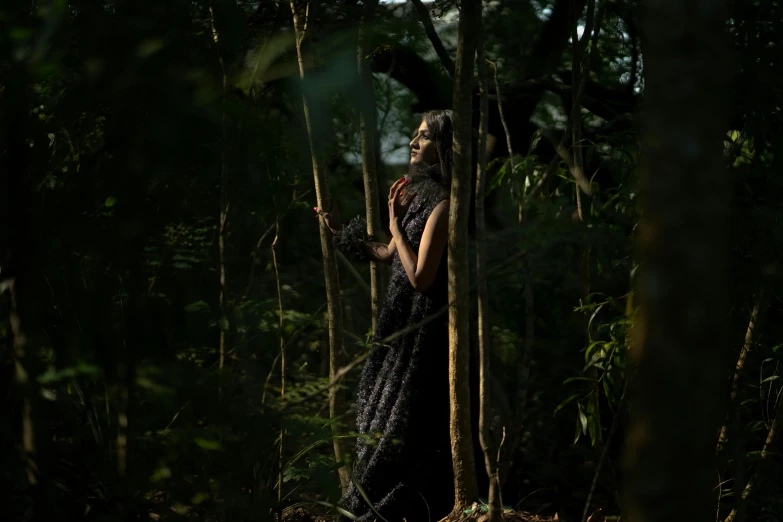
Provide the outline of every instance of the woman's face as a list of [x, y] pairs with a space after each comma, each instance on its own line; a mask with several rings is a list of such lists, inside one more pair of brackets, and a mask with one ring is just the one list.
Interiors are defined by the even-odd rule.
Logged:
[[411, 155], [410, 164], [420, 164], [433, 165], [438, 163], [438, 156], [434, 141], [427, 125], [426, 121], [422, 121], [410, 143], [411, 151]]

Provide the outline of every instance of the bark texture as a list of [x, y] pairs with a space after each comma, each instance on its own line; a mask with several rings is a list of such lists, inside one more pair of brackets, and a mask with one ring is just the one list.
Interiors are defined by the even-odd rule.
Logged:
[[467, 236], [472, 170], [472, 117], [472, 89], [474, 74], [474, 62], [478, 32], [477, 16], [481, 8], [480, 0], [460, 0], [459, 34], [455, 70], [453, 124], [453, 167], [449, 217], [448, 262], [449, 338], [450, 425], [455, 494], [454, 515], [458, 514], [477, 498], [478, 493], [473, 452], [473, 443], [470, 424], [470, 401], [468, 372], [469, 360], [469, 276]]

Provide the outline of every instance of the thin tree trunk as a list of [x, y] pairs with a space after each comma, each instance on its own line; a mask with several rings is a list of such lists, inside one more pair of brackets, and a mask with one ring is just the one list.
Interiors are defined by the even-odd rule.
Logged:
[[714, 517], [714, 478], [715, 434], [720, 422], [727, 333], [726, 258], [726, 230], [729, 181], [724, 168], [723, 154], [729, 73], [728, 47], [725, 36], [726, 11], [724, 1], [684, 3], [677, 0], [647, 0], [643, 14], [645, 106], [642, 116], [642, 162], [640, 167], [644, 212], [639, 232], [640, 274], [638, 292], [640, 307], [632, 341], [631, 360], [638, 368], [634, 378], [635, 395], [624, 457], [627, 519], [636, 522], [667, 522], [708, 520]]
[[20, 318], [17, 311], [14, 279], [7, 279], [0, 282], [0, 294], [8, 291], [10, 299], [9, 323], [11, 336], [12, 358], [14, 362], [14, 382], [21, 392], [22, 398], [21, 447], [22, 457], [25, 467], [27, 481], [30, 486], [36, 485], [38, 481], [38, 468], [36, 460], [35, 432], [32, 415], [31, 387], [25, 366], [27, 339], [22, 329]]
[[[526, 410], [530, 377], [530, 367], [535, 339], [535, 324], [533, 280], [529, 259], [526, 253], [522, 253], [521, 258], [525, 282], [524, 298], [525, 302], [525, 324], [524, 343], [522, 349], [522, 360], [520, 365], [517, 388], [515, 392], [515, 408], [508, 437], [504, 435], [504, 439], [509, 439], [498, 450], [497, 462], [498, 466], [498, 487], [502, 488], [513, 463], [513, 459], [523, 428], [524, 415]], [[506, 120], [502, 104], [500, 88], [497, 76], [497, 64], [492, 61], [499, 114], [506, 137], [508, 153], [507, 168], [513, 176], [513, 152], [509, 126]], [[524, 217], [524, 190], [526, 177], [523, 175], [518, 185], [517, 203], [518, 207], [518, 223], [522, 224]]]
[[[364, 10], [358, 34], [357, 59], [358, 73], [361, 90], [359, 95], [360, 111], [360, 131], [367, 228], [368, 234], [380, 237], [381, 233], [376, 150], [375, 146], [376, 136], [376, 110], [371, 67], [367, 59], [369, 49], [368, 40], [369, 27], [379, 0], [367, 0], [364, 5]], [[372, 322], [372, 332], [376, 331], [377, 322], [383, 291], [382, 265], [375, 261], [370, 261], [370, 283]]]
[[[573, 52], [572, 57], [572, 86], [581, 85], [582, 79], [586, 81], [589, 75], [589, 62], [587, 58], [587, 48], [592, 32], [596, 4], [596, 0], [588, 0], [587, 15], [582, 40], [578, 39], [577, 26], [581, 12], [574, 12], [574, 19], [572, 29]], [[571, 127], [574, 165], [578, 172], [584, 173], [583, 156], [581, 146], [581, 130], [582, 126], [581, 113], [581, 100], [577, 89], [572, 89], [572, 106], [571, 113], [572, 123]], [[584, 222], [581, 194], [577, 185], [576, 190], [577, 208], [580, 221]], [[596, 26], [596, 37], [600, 29], [600, 17]]]
[[739, 501], [740, 507], [734, 507], [723, 522], [734, 522], [738, 517], [741, 521], [744, 517], [738, 515], [742, 511], [742, 504], [746, 503], [751, 493], [763, 479], [765, 473], [768, 469], [772, 452], [770, 447], [775, 443], [777, 433], [783, 420], [783, 405], [778, 401], [774, 418], [763, 446], [757, 467], [755, 471], [746, 485], [743, 490]]
[[480, 115], [477, 151], [477, 175], [475, 204], [476, 256], [476, 268], [478, 303], [479, 380], [479, 438], [484, 457], [486, 470], [489, 480], [488, 503], [488, 522], [497, 522], [501, 519], [502, 503], [499, 485], [498, 466], [489, 428], [490, 418], [490, 339], [488, 318], [489, 310], [488, 285], [485, 276], [487, 258], [486, 251], [484, 199], [486, 180], [488, 117], [487, 67], [485, 57], [483, 17], [478, 18], [477, 64], [480, 95]]
[[[596, 15], [596, 0], [589, 0], [583, 37], [578, 39], [577, 26], [580, 13], [574, 13], [574, 20], [572, 32], [573, 47], [572, 70], [572, 85], [584, 87], [589, 77], [590, 59], [600, 32], [606, 1], [602, 2]], [[572, 128], [573, 171], [582, 174], [591, 188], [591, 183], [585, 173], [582, 143], [582, 129], [581, 96], [577, 89], [572, 89]], [[583, 251], [580, 262], [580, 277], [581, 281], [580, 298], [582, 303], [586, 303], [590, 293], [591, 281], [591, 249], [588, 245]], [[598, 369], [592, 365], [588, 371], [588, 376], [592, 381], [592, 394], [589, 400], [593, 402], [593, 415], [600, 419], [600, 397], [602, 388], [598, 376]], [[583, 205], [582, 192], [577, 184], [575, 188], [578, 218], [583, 223], [587, 222]], [[591, 338], [589, 330], [590, 326], [589, 315], [586, 311], [582, 315], [582, 324], [586, 344], [589, 344]], [[600, 446], [601, 434], [599, 429], [594, 447], [597, 458], [602, 453]], [[593, 48], [588, 50], [592, 36]]]
[[[511, 177], [512, 182], [516, 183], [514, 164], [514, 156], [509, 126], [504, 113], [502, 98], [497, 72], [498, 72], [497, 63], [492, 61], [493, 71], [493, 75], [499, 115], [504, 131], [506, 142], [508, 157], [506, 161], [507, 174]], [[523, 218], [523, 202], [525, 179], [523, 178], [517, 185], [517, 190], [518, 222], [521, 223]], [[479, 61], [479, 71], [481, 71], [481, 65]]]
[[468, 375], [469, 357], [469, 312], [468, 295], [469, 275], [467, 243], [467, 235], [472, 169], [471, 141], [472, 137], [472, 89], [474, 73], [474, 61], [478, 28], [477, 17], [482, 4], [479, 0], [460, 0], [459, 31], [454, 85], [453, 138], [453, 164], [449, 219], [448, 263], [449, 333], [450, 429], [455, 491], [455, 503], [453, 515], [458, 516], [478, 495], [470, 420], [470, 399]]
[[[330, 380], [334, 379], [340, 367], [340, 355], [343, 350], [343, 332], [339, 280], [336, 257], [329, 229], [325, 226], [320, 226], [320, 237], [327, 297], [327, 311], [329, 322], [329, 370]], [[303, 92], [302, 102], [310, 149], [317, 203], [319, 208], [331, 208], [331, 199], [327, 182], [326, 162], [321, 147], [315, 135], [308, 96]], [[305, 80], [305, 71], [302, 44], [310, 22], [310, 2], [303, 10], [296, 0], [291, 0], [290, 4], [292, 12], [300, 79]], [[329, 391], [330, 405], [330, 418], [334, 420], [341, 415], [342, 404], [339, 400], [337, 387], [331, 387]], [[343, 460], [344, 451], [339, 437], [340, 429], [337, 422], [332, 422], [335, 458], [338, 463]], [[349, 479], [348, 471], [344, 465], [338, 469], [343, 493], [347, 490]]]
[[[760, 292], [756, 299], [749, 321], [745, 336], [743, 345], [735, 367], [728, 407], [730, 413], [734, 410], [741, 374], [744, 368], [747, 357], [752, 348], [758, 330], [759, 315], [763, 308], [762, 301], [762, 293]], [[724, 424], [721, 428], [718, 439], [716, 450], [720, 450], [728, 435], [728, 425]]]
[[219, 334], [219, 369], [222, 370], [225, 362], [227, 321], [226, 304], [226, 280], [225, 249], [228, 209], [228, 201], [226, 187], [227, 155], [226, 150], [227, 128], [227, 115], [225, 106], [226, 102], [228, 80], [221, 49], [219, 33], [216, 28], [214, 7], [211, 2], [209, 6], [211, 31], [217, 54], [222, 76], [222, 97], [221, 134], [221, 163], [219, 179], [219, 218], [218, 241], [219, 309], [220, 318], [218, 322]]
[[[284, 319], [282, 295], [278, 260], [277, 255], [277, 248], [280, 232], [280, 228], [279, 215], [277, 209], [276, 198], [273, 193], [273, 204], [275, 208], [275, 237], [270, 247], [275, 278], [278, 304], [278, 310], [279, 320], [278, 324], [279, 332], [279, 354], [281, 370], [280, 377], [280, 385], [281, 383], [280, 395], [281, 401], [285, 401], [286, 381], [286, 366], [284, 333]], [[285, 429], [281, 422], [279, 441], [277, 508], [278, 521], [282, 521], [282, 515], [284, 455]], [[275, 188], [270, 182], [271, 189], [274, 192]]]
[[[574, 35], [574, 53], [580, 55], [578, 60], [572, 61], [572, 71], [581, 66], [580, 73], [574, 75], [579, 77], [579, 83], [572, 86], [572, 105], [562, 138], [559, 142], [553, 142], [556, 153], [542, 177], [530, 193], [530, 197], [535, 197], [543, 188], [546, 182], [552, 175], [559, 163], [557, 159], [558, 155], [566, 161], [578, 187], [588, 196], [592, 196], [592, 190], [590, 180], [585, 174], [582, 165], [576, 163], [569, 153], [567, 148], [574, 136], [574, 127], [581, 124], [581, 103], [589, 74], [592, 55], [595, 49], [600, 31], [603, 14], [605, 7], [605, 1], [600, 7], [595, 22], [595, 29], [593, 30], [593, 12], [595, 8], [595, 2], [591, 2], [588, 8], [588, 16], [584, 33], [578, 44]], [[577, 202], [580, 221], [582, 218], [581, 195], [577, 190]], [[592, 29], [592, 44], [588, 50], [588, 45]], [[577, 6], [580, 13], [582, 6]], [[581, 134], [577, 133], [577, 138]]]

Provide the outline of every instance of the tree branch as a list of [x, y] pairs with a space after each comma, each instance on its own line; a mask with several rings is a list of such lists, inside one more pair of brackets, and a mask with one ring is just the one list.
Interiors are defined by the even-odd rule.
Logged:
[[420, 0], [411, 0], [422, 22], [426, 34], [432, 43], [433, 47], [449, 77], [453, 79], [454, 71], [454, 63], [444, 46], [435, 29], [429, 11]]

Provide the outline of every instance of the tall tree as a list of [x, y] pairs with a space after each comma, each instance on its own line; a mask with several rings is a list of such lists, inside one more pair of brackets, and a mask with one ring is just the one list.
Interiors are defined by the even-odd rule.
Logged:
[[[343, 350], [343, 331], [339, 279], [336, 254], [328, 227], [324, 226], [319, 227], [327, 298], [327, 310], [329, 326], [329, 379], [333, 381], [340, 366], [340, 355]], [[303, 111], [310, 149], [317, 203], [318, 208], [331, 208], [331, 198], [327, 181], [326, 160], [316, 132], [308, 94], [306, 90], [302, 94]], [[298, 65], [301, 80], [305, 80], [305, 69], [302, 45], [308, 29], [312, 30], [311, 11], [311, 3], [291, 0], [290, 4], [293, 17]], [[333, 386], [329, 388], [330, 417], [333, 421], [340, 415], [342, 406], [340, 402], [337, 387]], [[337, 462], [342, 461], [344, 453], [339, 436], [339, 427], [337, 422], [332, 422], [332, 429], [334, 437], [334, 451]], [[348, 469], [342, 465], [339, 470], [342, 490], [346, 491], [348, 483]]]
[[726, 235], [728, 178], [723, 166], [722, 142], [726, 129], [724, 118], [727, 103], [728, 53], [725, 35], [726, 12], [724, 1], [685, 3], [674, 0], [648, 0], [643, 7], [642, 23], [645, 88], [645, 106], [642, 113], [643, 157], [640, 174], [644, 197], [643, 217], [639, 233], [640, 276], [639, 281], [640, 310], [632, 344], [632, 360], [638, 367], [634, 381], [635, 394], [624, 462], [627, 475], [627, 517], [637, 522], [709, 520], [714, 517], [715, 493], [714, 452], [724, 385], [727, 326], [726, 267]]
[[459, 32], [455, 70], [453, 105], [453, 162], [449, 217], [448, 262], [449, 336], [450, 427], [455, 490], [455, 501], [454, 514], [458, 514], [476, 498], [478, 493], [473, 452], [473, 443], [470, 425], [470, 398], [468, 377], [469, 357], [469, 275], [467, 237], [472, 169], [472, 92], [474, 73], [474, 61], [479, 27], [478, 18], [481, 8], [481, 0], [460, 0]]
[[[364, 3], [364, 9], [358, 32], [357, 59], [359, 82], [361, 90], [359, 97], [360, 134], [367, 228], [368, 234], [379, 237], [381, 232], [378, 190], [376, 147], [376, 110], [372, 79], [371, 65], [368, 60], [370, 24], [378, 4], [378, 0], [369, 0]], [[370, 264], [370, 282], [372, 317], [372, 329], [375, 333], [378, 312], [383, 292], [381, 264], [373, 260]]]
[[477, 51], [476, 55], [480, 96], [480, 112], [477, 151], [477, 177], [475, 193], [476, 271], [478, 295], [479, 386], [479, 439], [484, 456], [486, 472], [489, 478], [488, 503], [488, 518], [490, 522], [496, 522], [501, 519], [502, 503], [500, 495], [498, 465], [489, 429], [490, 387], [490, 334], [488, 320], [489, 295], [486, 277], [487, 250], [486, 246], [484, 205], [487, 168], [488, 100], [488, 79], [485, 52], [484, 26], [482, 9], [479, 8]]

